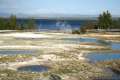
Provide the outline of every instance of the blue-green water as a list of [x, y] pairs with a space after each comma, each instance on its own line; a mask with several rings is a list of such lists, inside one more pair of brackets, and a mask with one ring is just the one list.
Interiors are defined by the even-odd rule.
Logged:
[[[73, 43], [78, 44], [83, 42], [87, 42], [96, 43], [99, 45], [112, 47], [111, 48], [111, 50], [120, 50], [120, 43], [111, 42], [109, 41], [101, 40], [94, 38], [63, 38], [60, 40], [66, 41], [64, 42], [68, 44]], [[120, 59], [120, 53], [116, 54], [118, 53], [92, 53], [88, 55], [88, 58], [93, 61], [106, 60], [116, 59]], [[34, 50], [0, 50], [0, 55], [10, 55], [25, 54], [31, 54], [35, 52]]]
[[94, 38], [62, 38], [61, 40], [67, 41], [75, 43], [88, 42], [96, 42], [98, 41]]
[[106, 46], [110, 46], [112, 50], [120, 50], [120, 43], [119, 43], [108, 41], [103, 40], [94, 38], [64, 38], [60, 39], [66, 41], [64, 42], [72, 43], [76, 43], [76, 44], [84, 42], [97, 43], [95, 44]]
[[[120, 43], [112, 42], [98, 39], [94, 38], [64, 38], [61, 40], [65, 40], [67, 42], [72, 43], [76, 43], [76, 44], [84, 42], [96, 43], [96, 44], [104, 46], [108, 46], [112, 49], [110, 50], [120, 50]], [[101, 52], [103, 53], [99, 53], [95, 52], [97, 53], [91, 53], [86, 56], [90, 61], [94, 62], [99, 61], [112, 60], [116, 59], [120, 59], [120, 53], [114, 53], [110, 52], [112, 53], [107, 53]]]
[[25, 54], [32, 54], [36, 51], [32, 50], [0, 50], [0, 55], [12, 55]]
[[86, 59], [87, 57], [90, 61], [94, 62], [101, 61], [114, 60], [120, 59], [120, 53], [89, 53], [91, 54], [87, 54]]
[[111, 43], [111, 48], [114, 50], [120, 50], [120, 43]]
[[29, 65], [31, 66], [26, 66], [20, 67], [19, 66], [18, 71], [22, 71], [33, 72], [44, 72], [48, 71], [48, 67], [40, 65]]

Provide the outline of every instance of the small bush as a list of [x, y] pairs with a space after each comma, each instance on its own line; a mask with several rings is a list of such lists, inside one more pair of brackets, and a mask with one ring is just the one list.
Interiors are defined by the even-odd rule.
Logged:
[[72, 31], [72, 34], [80, 34], [80, 31], [79, 30], [76, 30]]
[[86, 33], [86, 29], [83, 27], [80, 28], [80, 33]]

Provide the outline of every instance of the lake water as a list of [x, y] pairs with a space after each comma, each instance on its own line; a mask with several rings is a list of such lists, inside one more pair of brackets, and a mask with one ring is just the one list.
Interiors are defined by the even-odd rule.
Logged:
[[33, 72], [44, 72], [48, 71], [48, 67], [40, 65], [29, 65], [31, 66], [26, 66], [20, 67], [19, 66], [18, 71], [22, 71]]
[[[35, 19], [35, 23], [38, 28], [38, 29], [42, 29], [55, 30], [60, 30], [65, 28], [78, 29], [79, 29], [80, 26], [88, 22], [89, 21], [88, 20], [72, 20], [68, 19], [70, 20], [66, 20], [62, 19], [64, 20], [52, 19]], [[16, 21], [20, 24], [24, 24], [23, 23], [27, 22], [27, 19], [19, 19]], [[90, 21], [92, 21], [92, 22], [96, 20], [89, 20]]]

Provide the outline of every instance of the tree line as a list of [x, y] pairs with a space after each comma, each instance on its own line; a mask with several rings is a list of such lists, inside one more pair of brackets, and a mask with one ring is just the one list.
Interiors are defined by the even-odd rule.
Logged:
[[76, 34], [80, 33], [84, 33], [88, 30], [95, 29], [100, 29], [98, 30], [102, 29], [106, 30], [111, 29], [120, 29], [120, 18], [113, 18], [110, 12], [108, 11], [106, 11], [101, 14], [99, 16], [96, 21], [88, 21], [80, 27], [80, 30], [74, 30], [73, 33], [78, 33]]
[[[109, 11], [107, 11], [103, 12], [103, 13], [99, 15], [98, 20], [94, 21], [89, 21], [85, 23], [85, 24], [80, 27], [80, 30], [79, 30], [73, 31], [77, 33], [83, 32], [84, 33], [88, 28], [88, 30], [93, 29], [120, 29], [120, 18], [118, 19], [114, 19]], [[8, 18], [4, 18], [0, 17], [0, 30], [32, 30], [37, 29], [36, 24], [34, 19], [32, 18], [26, 19], [28, 20], [22, 23], [20, 23], [17, 21], [17, 17], [14, 15], [12, 15]]]
[[36, 29], [36, 27], [35, 20], [31, 18], [27, 19], [28, 20], [23, 23], [21, 23], [17, 21], [17, 17], [14, 15], [12, 15], [8, 18], [6, 18], [0, 17], [0, 30], [32, 30]]
[[91, 23], [92, 26], [93, 24], [92, 29], [120, 29], [120, 18], [116, 18], [116, 19], [112, 17], [111, 13], [108, 11], [104, 12], [103, 13], [99, 15], [98, 20], [97, 19], [96, 23]]
[[116, 19], [114, 19], [109, 11], [105, 11], [107, 12], [103, 12], [103, 13], [99, 15], [98, 20], [98, 21], [97, 25], [98, 29], [120, 29], [120, 18]]

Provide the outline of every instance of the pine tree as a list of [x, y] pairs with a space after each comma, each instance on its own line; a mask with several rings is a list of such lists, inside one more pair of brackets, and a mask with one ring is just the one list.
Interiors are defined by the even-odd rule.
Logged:
[[0, 18], [0, 30], [3, 30], [5, 25], [4, 22], [3, 18]]
[[30, 18], [27, 22], [27, 28], [28, 30], [32, 30], [36, 29], [35, 22], [35, 20], [31, 18], [31, 20]]
[[17, 29], [17, 20], [15, 15], [11, 15], [9, 19], [9, 28], [10, 30], [14, 30]]
[[98, 20], [98, 28], [101, 29], [107, 29], [111, 28], [111, 27], [113, 23], [112, 17], [110, 13], [109, 12], [108, 10], [107, 12], [103, 12], [103, 14], [100, 14]]

